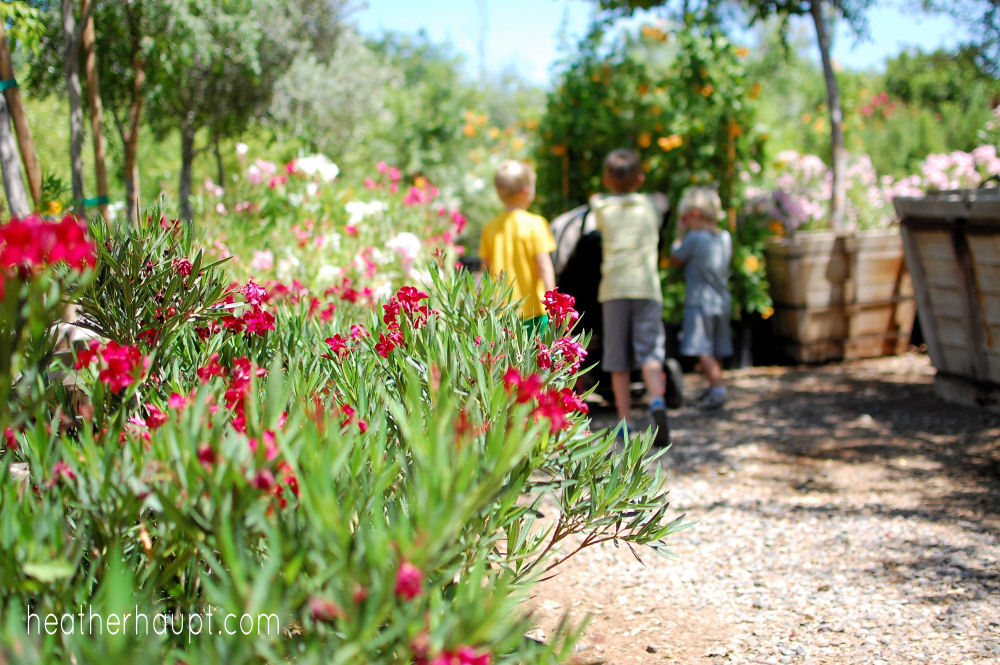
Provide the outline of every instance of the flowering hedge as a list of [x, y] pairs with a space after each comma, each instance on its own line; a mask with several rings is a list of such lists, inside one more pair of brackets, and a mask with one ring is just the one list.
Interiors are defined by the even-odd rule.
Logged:
[[[0, 458], [0, 606], [4, 651], [40, 662], [154, 659], [188, 662], [555, 663], [568, 656], [574, 633], [568, 625], [544, 645], [523, 638], [531, 623], [520, 604], [532, 582], [573, 552], [559, 546], [577, 533], [585, 546], [610, 540], [662, 548], [679, 519], [669, 518], [662, 476], [648, 472], [649, 433], [617, 453], [610, 433], [590, 432], [584, 401], [571, 390], [585, 355], [571, 332], [572, 302], [554, 292], [547, 300], [556, 325], [540, 339], [529, 334], [495, 285], [421, 261], [412, 266], [427, 282], [394, 287], [388, 298], [347, 296], [343, 285], [324, 295], [300, 283], [234, 281], [196, 245], [186, 227], [153, 214], [140, 227], [95, 223], [88, 232], [73, 218], [54, 223], [36, 217], [0, 225], [0, 273], [3, 277], [0, 362], [4, 432]], [[48, 332], [68, 299], [76, 301], [84, 325], [100, 336], [60, 357]], [[92, 634], [82, 630], [90, 614], [119, 617], [127, 612], [150, 618], [150, 630]], [[211, 632], [207, 618], [226, 614], [261, 619], [253, 635]], [[32, 254], [32, 237], [53, 237], [47, 252]], [[43, 621], [51, 615], [66, 623], [50, 634]], [[56, 371], [73, 376], [74, 391], [65, 391]]]

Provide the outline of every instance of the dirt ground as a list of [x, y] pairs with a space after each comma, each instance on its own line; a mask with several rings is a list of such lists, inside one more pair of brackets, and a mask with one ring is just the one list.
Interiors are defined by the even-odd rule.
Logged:
[[[640, 549], [641, 563], [624, 547], [603, 546], [585, 550], [561, 567], [557, 576], [541, 584], [531, 604], [542, 640], [564, 614], [589, 621], [574, 661], [626, 665], [645, 663], [1000, 663], [1000, 415], [945, 403], [932, 390], [934, 370], [925, 354], [909, 353], [902, 356], [820, 366], [748, 368], [729, 373], [730, 401], [722, 411], [703, 413], [689, 407], [671, 412], [674, 446], [659, 463], [670, 471], [671, 509], [696, 523], [667, 542], [676, 557], [664, 558]], [[704, 384], [696, 374], [685, 375], [687, 397], [696, 396]], [[611, 424], [614, 414], [604, 410], [595, 413], [595, 425]]]

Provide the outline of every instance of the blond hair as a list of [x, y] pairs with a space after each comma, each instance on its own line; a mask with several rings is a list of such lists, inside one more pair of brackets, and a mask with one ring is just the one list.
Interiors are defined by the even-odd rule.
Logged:
[[678, 205], [677, 213], [681, 218], [691, 212], [697, 212], [706, 219], [713, 222], [717, 222], [724, 218], [720, 197], [715, 189], [710, 187], [693, 187], [685, 190]]
[[514, 160], [505, 160], [498, 167], [494, 180], [496, 190], [501, 199], [515, 195], [528, 188], [534, 187], [536, 180], [535, 170], [528, 164]]

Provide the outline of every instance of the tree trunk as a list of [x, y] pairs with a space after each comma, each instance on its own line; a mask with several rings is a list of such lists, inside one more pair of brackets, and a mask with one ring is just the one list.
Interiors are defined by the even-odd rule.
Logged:
[[843, 229], [846, 198], [846, 177], [847, 155], [844, 145], [842, 122], [843, 117], [838, 86], [830, 54], [830, 38], [822, 14], [823, 0], [810, 0], [810, 10], [816, 30], [820, 51], [826, 87], [831, 126], [831, 158], [832, 188], [829, 213], [831, 227], [835, 230]]
[[213, 142], [213, 150], [216, 161], [217, 173], [217, 179], [216, 184], [220, 187], [225, 187], [224, 183], [225, 173], [223, 161], [221, 155], [218, 137]]
[[[100, 86], [94, 47], [95, 39], [94, 19], [91, 11], [82, 34], [82, 45], [89, 107], [91, 118], [92, 137], [94, 148], [95, 170], [97, 185], [97, 194], [99, 198], [98, 209], [104, 219], [109, 219], [108, 196], [108, 186], [106, 166], [106, 146], [103, 130], [103, 109], [100, 96]], [[82, 0], [81, 15], [88, 14], [88, 4], [97, 0]]]
[[125, 153], [125, 175], [127, 210], [127, 215], [134, 223], [138, 222], [140, 211], [140, 187], [138, 157], [138, 149], [140, 126], [144, 99], [146, 75], [145, 70], [146, 63], [142, 54], [141, 43], [142, 37], [138, 17], [127, 7], [132, 53], [132, 66], [135, 78], [133, 83], [132, 102], [129, 109], [127, 130], [123, 137]]
[[194, 143], [195, 139], [195, 128], [189, 121], [185, 121], [181, 129], [181, 142], [182, 162], [180, 174], [179, 192], [180, 204], [180, 218], [190, 222], [193, 218], [193, 209], [191, 199], [192, 181], [192, 170], [195, 153]]
[[[41, 208], [41, 172], [37, 154], [34, 147], [29, 126], [23, 108], [17, 86], [6, 89], [5, 93], [8, 111], [13, 121], [21, 156], [28, 178], [31, 195], [37, 209]], [[4, 24], [0, 20], [0, 80], [14, 80], [15, 76], [10, 55], [9, 47], [5, 32]]]
[[20, 218], [27, 216], [31, 211], [21, 175], [21, 164], [18, 154], [16, 143], [11, 131], [10, 120], [6, 99], [0, 94], [0, 167], [2, 167], [2, 179], [11, 215]]
[[63, 0], [62, 5], [63, 31], [65, 43], [64, 59], [70, 115], [70, 153], [72, 177], [72, 193], [75, 204], [79, 206], [78, 211], [81, 215], [87, 214], [83, 205], [84, 195], [82, 150], [83, 142], [83, 121], [82, 96], [79, 75], [78, 44], [76, 30], [76, 24], [72, 0]]

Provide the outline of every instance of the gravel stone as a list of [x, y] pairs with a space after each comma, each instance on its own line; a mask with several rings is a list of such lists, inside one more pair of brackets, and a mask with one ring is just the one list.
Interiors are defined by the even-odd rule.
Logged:
[[[934, 370], [924, 354], [908, 353], [900, 356], [821, 366], [748, 368], [727, 373], [731, 397], [725, 408], [708, 414], [689, 407], [670, 412], [674, 446], [660, 462], [670, 472], [671, 510], [696, 523], [667, 541], [675, 558], [662, 558], [638, 548], [642, 564], [625, 547], [601, 546], [585, 549], [556, 570], [559, 574], [538, 586], [530, 608], [540, 628], [551, 633], [566, 612], [578, 622], [593, 614], [583, 638], [611, 665], [658, 663], [783, 663], [817, 665], [851, 663], [995, 663], [1000, 653], [1000, 623], [995, 619], [1000, 589], [1000, 415], [945, 403], [931, 390]], [[595, 410], [594, 427], [612, 425], [615, 416], [608, 410]], [[685, 376], [690, 398], [704, 387], [697, 375]]]

